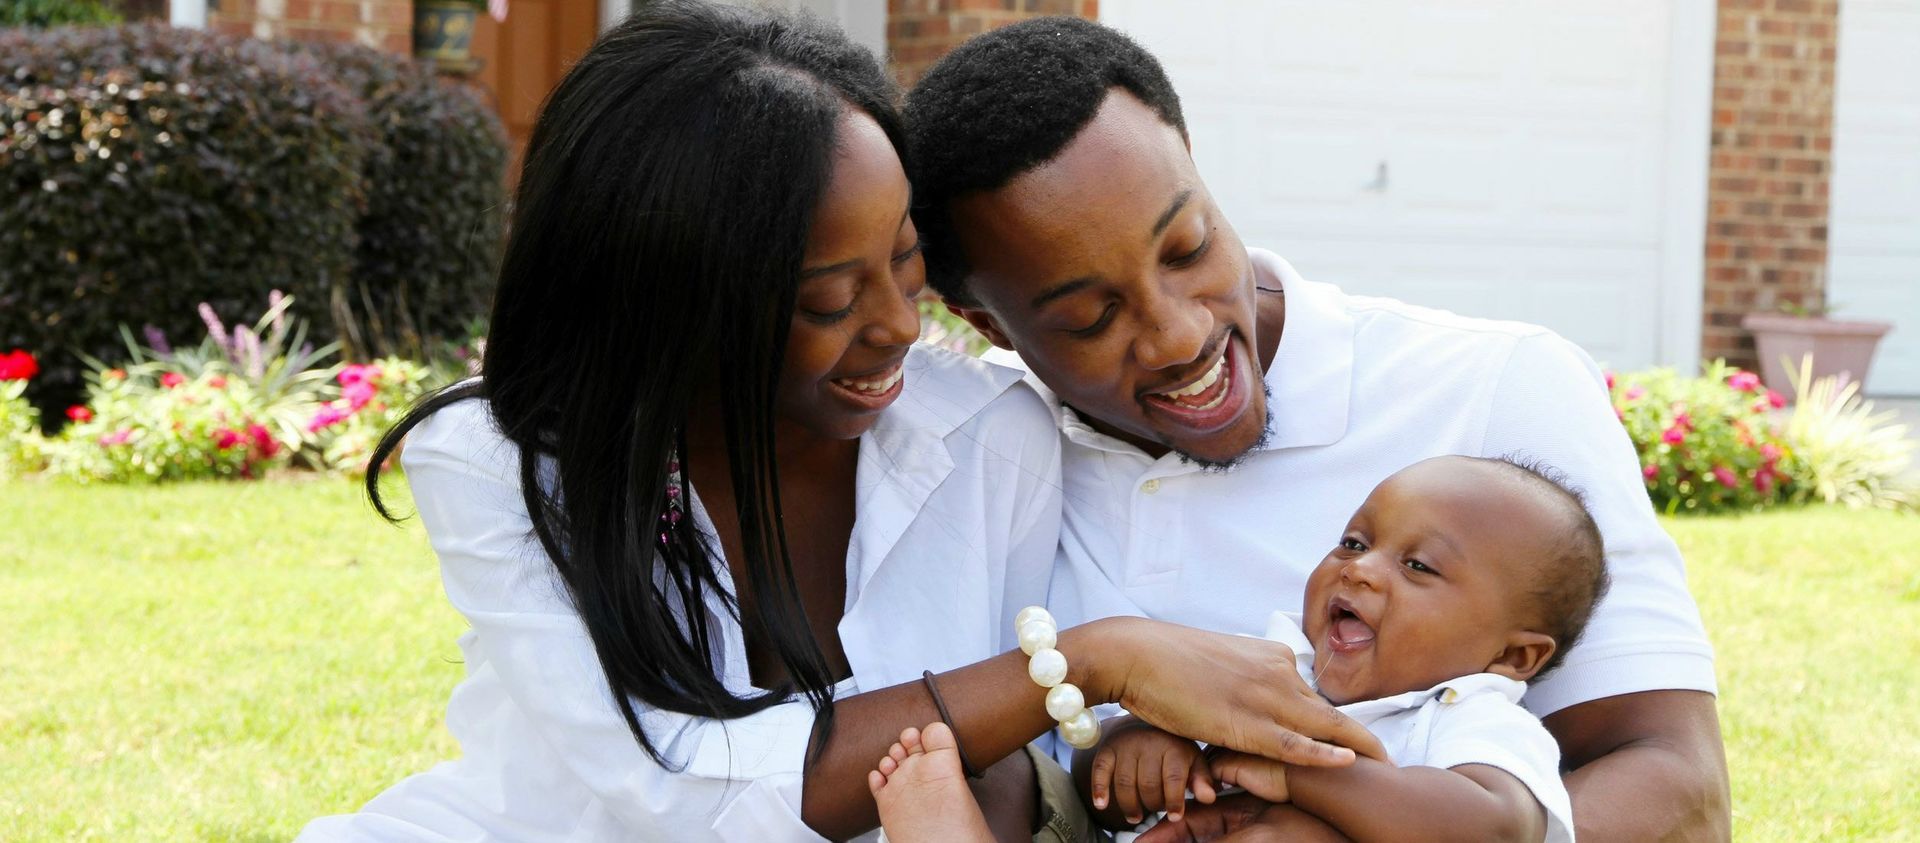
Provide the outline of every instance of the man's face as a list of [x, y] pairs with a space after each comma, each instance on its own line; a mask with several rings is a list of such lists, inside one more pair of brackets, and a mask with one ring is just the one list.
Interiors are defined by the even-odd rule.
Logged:
[[1157, 455], [1171, 449], [1208, 464], [1230, 463], [1256, 445], [1265, 431], [1267, 408], [1256, 344], [1253, 276], [1245, 249], [1202, 183], [1181, 134], [1133, 96], [1115, 89], [1089, 124], [1054, 158], [995, 191], [963, 197], [952, 208], [956, 235], [972, 269], [967, 288], [981, 307], [956, 309], [998, 345], [1016, 350], [1041, 379], [1094, 426]]

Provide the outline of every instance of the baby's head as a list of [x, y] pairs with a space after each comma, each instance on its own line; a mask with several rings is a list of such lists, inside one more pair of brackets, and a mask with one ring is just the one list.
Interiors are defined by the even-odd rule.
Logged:
[[1553, 669], [1577, 639], [1609, 584], [1599, 529], [1578, 496], [1547, 469], [1511, 460], [1451, 456], [1429, 459], [1398, 472], [1377, 486], [1350, 520], [1338, 543], [1312, 574], [1307, 585], [1303, 627], [1315, 650], [1315, 671], [1321, 693], [1337, 705], [1425, 689], [1460, 676], [1489, 672], [1526, 682]]

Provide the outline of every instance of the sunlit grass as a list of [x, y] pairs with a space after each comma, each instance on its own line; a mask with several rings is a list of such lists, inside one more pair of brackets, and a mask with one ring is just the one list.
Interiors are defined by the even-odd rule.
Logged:
[[[346, 481], [317, 480], [140, 488], [78, 487], [41, 482], [0, 486], [0, 840], [287, 840], [312, 816], [352, 810], [386, 786], [457, 752], [441, 721], [447, 694], [462, 672], [454, 640], [465, 627], [441, 595], [435, 563], [416, 525], [396, 529], [378, 520]], [[1742, 841], [1908, 840], [1920, 821], [1920, 536], [1920, 517], [1814, 509], [1736, 518], [1689, 518], [1666, 522], [1688, 554], [1691, 581], [1719, 651], [1721, 704], [1735, 793], [1735, 839]]]

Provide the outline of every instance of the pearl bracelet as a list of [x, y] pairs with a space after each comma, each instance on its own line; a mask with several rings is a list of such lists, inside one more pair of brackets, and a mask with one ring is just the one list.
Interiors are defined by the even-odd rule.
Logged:
[[1017, 613], [1015, 627], [1020, 647], [1029, 657], [1028, 674], [1036, 684], [1049, 689], [1045, 701], [1046, 711], [1057, 723], [1060, 737], [1076, 749], [1089, 749], [1096, 745], [1100, 734], [1100, 724], [1092, 712], [1086, 708], [1083, 692], [1074, 685], [1064, 681], [1068, 673], [1066, 657], [1055, 648], [1058, 639], [1056, 622], [1047, 610], [1038, 606], [1030, 606]]

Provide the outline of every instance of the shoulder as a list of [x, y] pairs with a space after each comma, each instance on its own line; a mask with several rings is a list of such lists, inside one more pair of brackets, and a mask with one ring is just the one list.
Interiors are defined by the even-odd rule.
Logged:
[[[499, 431], [487, 400], [477, 396], [451, 402], [429, 415], [407, 434], [400, 461], [413, 482], [419, 482], [420, 476], [442, 470], [518, 483], [518, 448]], [[477, 379], [464, 382], [460, 386], [478, 383]]]
[[912, 431], [947, 438], [963, 431], [971, 441], [986, 433], [1000, 439], [1012, 436], [1052, 438], [1057, 431], [1045, 400], [1025, 381], [1023, 371], [932, 346], [915, 344], [906, 361], [907, 382], [900, 399], [887, 412], [875, 430]]

